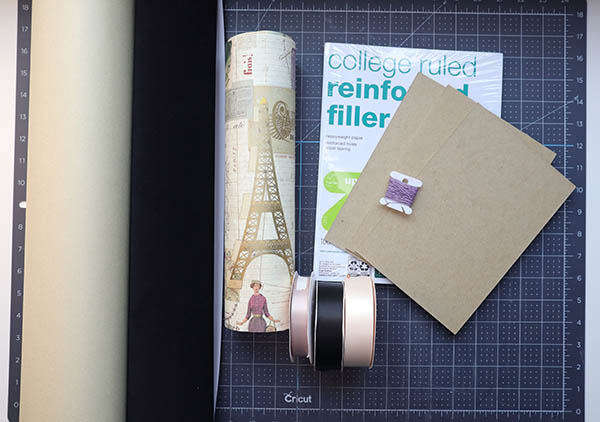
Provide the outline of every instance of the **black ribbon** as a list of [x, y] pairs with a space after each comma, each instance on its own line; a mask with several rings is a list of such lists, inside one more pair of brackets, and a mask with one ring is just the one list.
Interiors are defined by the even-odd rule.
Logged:
[[344, 285], [340, 282], [335, 282], [317, 281], [316, 296], [314, 347], [314, 365], [316, 370], [340, 370], [342, 366], [343, 330], [343, 297]]

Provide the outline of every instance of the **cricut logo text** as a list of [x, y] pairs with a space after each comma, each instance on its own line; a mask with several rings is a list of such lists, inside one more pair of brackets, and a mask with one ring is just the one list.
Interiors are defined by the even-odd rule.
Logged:
[[284, 399], [286, 403], [312, 403], [312, 397], [310, 394], [307, 396], [295, 396], [291, 390], [290, 392], [286, 393], [284, 393]]

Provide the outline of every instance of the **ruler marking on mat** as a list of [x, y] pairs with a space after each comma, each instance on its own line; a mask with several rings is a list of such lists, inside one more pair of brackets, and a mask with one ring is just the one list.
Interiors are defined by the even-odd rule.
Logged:
[[31, 35], [31, 0], [18, 0], [17, 51], [16, 112], [14, 155], [13, 225], [12, 238], [11, 296], [9, 370], [8, 383], [8, 404], [7, 415], [10, 422], [15, 422], [19, 421], [20, 398], [22, 326], [24, 283], [25, 225], [27, 178], [27, 156], [28, 144], [30, 61]]

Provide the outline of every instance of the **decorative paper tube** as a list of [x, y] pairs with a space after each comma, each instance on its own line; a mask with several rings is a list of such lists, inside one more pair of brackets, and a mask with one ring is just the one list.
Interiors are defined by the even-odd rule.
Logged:
[[225, 119], [225, 301], [224, 320], [226, 327], [238, 331], [261, 332], [289, 329], [288, 303], [294, 271], [295, 115], [295, 42], [288, 36], [270, 30], [235, 35], [226, 44]]

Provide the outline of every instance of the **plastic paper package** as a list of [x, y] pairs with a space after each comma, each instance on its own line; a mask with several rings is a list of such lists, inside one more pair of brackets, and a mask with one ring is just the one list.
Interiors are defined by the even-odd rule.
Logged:
[[346, 276], [374, 275], [377, 283], [388, 282], [382, 275], [365, 263], [330, 244], [325, 240], [325, 236], [339, 212], [361, 172], [416, 75], [420, 72], [442, 84], [449, 84], [499, 116], [501, 112], [503, 55], [498, 53], [384, 47], [326, 42], [324, 50], [318, 186], [316, 213], [314, 254], [314, 273], [319, 280], [338, 280]]

